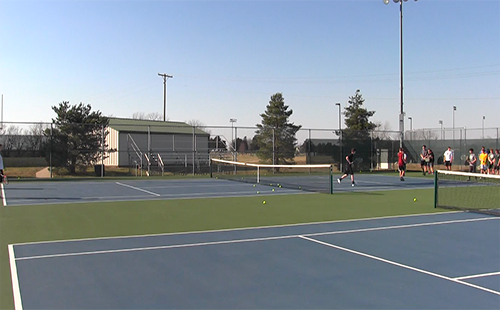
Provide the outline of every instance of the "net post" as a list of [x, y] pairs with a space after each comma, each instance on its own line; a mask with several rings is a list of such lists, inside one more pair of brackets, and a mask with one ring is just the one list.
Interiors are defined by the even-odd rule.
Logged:
[[209, 172], [210, 178], [213, 178], [212, 161], [210, 154], [209, 156]]
[[437, 208], [438, 204], [438, 172], [436, 171], [434, 171], [434, 208]]
[[261, 183], [260, 182], [260, 168], [261, 167], [257, 166], [257, 184]]
[[330, 183], [330, 194], [333, 194], [333, 165], [330, 165], [330, 174], [329, 178], [330, 180], [329, 179]]

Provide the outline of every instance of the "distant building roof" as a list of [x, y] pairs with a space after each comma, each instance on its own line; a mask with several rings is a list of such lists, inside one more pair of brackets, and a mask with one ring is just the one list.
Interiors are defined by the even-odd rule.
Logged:
[[[120, 132], [134, 132], [147, 133], [149, 128], [149, 132], [153, 133], [176, 134], [193, 134], [193, 127], [186, 123], [182, 122], [146, 120], [136, 119], [114, 118], [109, 118], [109, 127]], [[196, 127], [195, 132], [196, 135], [204, 135], [209, 136], [210, 134]]]

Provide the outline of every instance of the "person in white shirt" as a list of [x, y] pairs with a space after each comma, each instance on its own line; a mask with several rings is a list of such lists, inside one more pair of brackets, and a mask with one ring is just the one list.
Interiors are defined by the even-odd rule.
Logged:
[[452, 152], [451, 147], [447, 147], [449, 148], [444, 152], [444, 160], [446, 168], [446, 170], [451, 170], [453, 159], [453, 150]]

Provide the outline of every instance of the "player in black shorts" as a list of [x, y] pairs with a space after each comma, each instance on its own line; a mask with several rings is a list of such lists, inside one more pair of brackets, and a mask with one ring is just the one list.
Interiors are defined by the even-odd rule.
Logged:
[[340, 184], [343, 179], [350, 175], [351, 177], [352, 186], [355, 186], [354, 177], [353, 165], [354, 159], [354, 154], [356, 153], [356, 149], [352, 147], [351, 152], [346, 158], [347, 164], [344, 173], [344, 175], [337, 179], [337, 182]]

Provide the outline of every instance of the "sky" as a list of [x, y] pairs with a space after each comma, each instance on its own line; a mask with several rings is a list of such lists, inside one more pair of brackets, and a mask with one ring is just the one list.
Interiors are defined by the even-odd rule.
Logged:
[[[392, 1], [387, 5], [379, 0], [283, 1], [94, 1], [0, 0], [0, 92], [4, 97], [3, 121], [28, 122], [49, 122], [56, 116], [51, 108], [63, 101], [88, 104], [108, 116], [130, 118], [136, 112], [163, 114], [163, 80], [157, 73], [173, 75], [167, 82], [167, 113], [169, 121], [197, 120], [208, 126], [230, 126], [230, 118], [237, 119], [236, 126], [254, 126], [259, 123], [272, 94], [281, 92], [293, 113], [289, 120], [306, 128], [338, 128], [338, 102], [345, 106], [358, 89], [365, 100], [365, 108], [376, 112], [371, 121], [382, 123], [384, 129], [398, 130], [400, 107], [400, 6]], [[404, 95], [405, 129], [410, 127], [409, 116], [413, 128], [438, 128], [441, 119], [445, 128], [452, 127], [453, 106], [457, 107], [455, 118], [455, 127], [482, 128], [483, 115], [485, 127], [500, 127], [500, 0], [410, 0], [403, 4]]]

